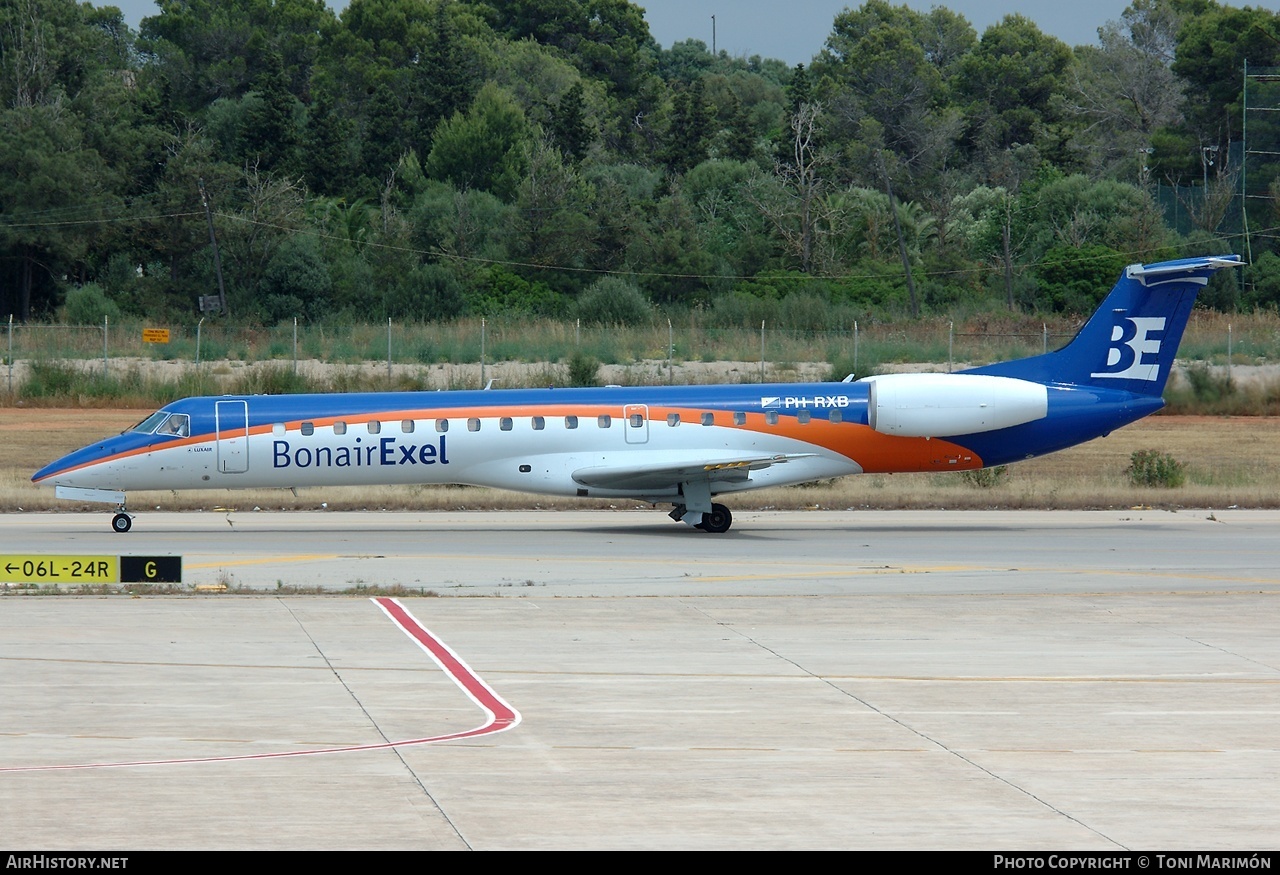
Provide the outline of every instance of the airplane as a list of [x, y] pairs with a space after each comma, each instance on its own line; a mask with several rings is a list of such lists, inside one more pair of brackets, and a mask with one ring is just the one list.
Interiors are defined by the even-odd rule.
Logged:
[[54, 486], [58, 498], [114, 504], [113, 530], [127, 533], [134, 517], [125, 509], [127, 491], [414, 484], [466, 484], [545, 494], [634, 500], [673, 507], [670, 517], [711, 534], [729, 531], [733, 514], [716, 496], [863, 473], [973, 470], [1036, 457], [1103, 436], [1163, 407], [1162, 394], [1197, 294], [1216, 270], [1241, 266], [1240, 256], [1226, 254], [1128, 266], [1094, 314], [1067, 345], [1056, 352], [949, 373], [896, 374], [825, 383], [531, 389], [193, 397], [168, 404], [125, 432], [79, 449], [35, 472], [32, 482]]

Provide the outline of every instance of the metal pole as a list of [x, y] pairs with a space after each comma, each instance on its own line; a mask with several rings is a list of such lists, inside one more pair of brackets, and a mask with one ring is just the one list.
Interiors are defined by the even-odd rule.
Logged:
[[104, 314], [103, 337], [103, 347], [104, 377], [108, 376], [108, 341], [109, 317]]
[[195, 358], [195, 363], [198, 369], [200, 362], [201, 336], [202, 323], [203, 323], [205, 317], [202, 316], [198, 322], [197, 327], [197, 342]]
[[859, 328], [856, 319], [854, 322], [854, 346], [853, 369], [856, 376], [858, 369], [859, 347]]
[[480, 386], [483, 390], [485, 386], [485, 343], [486, 321], [482, 316], [481, 331], [481, 345], [480, 368]]
[[293, 319], [293, 375], [297, 377], [298, 357], [298, 351], [297, 318], [296, 315]]
[[1230, 390], [1232, 378], [1232, 327], [1230, 323], [1228, 324], [1227, 363], [1227, 377], [1228, 387]]
[[218, 282], [220, 311], [225, 316], [229, 314], [226, 302], [225, 290], [219, 252], [212, 218], [210, 201], [204, 187], [203, 178], [198, 178], [198, 185], [207, 220], [213, 255], [215, 270]]
[[1042, 349], [1043, 353], [1047, 354], [1048, 333], [1047, 332], [1047, 323], [1042, 323]]
[[1242, 226], [1244, 237], [1247, 262], [1252, 263], [1251, 237], [1247, 213], [1247, 189], [1246, 180], [1248, 153], [1248, 134], [1247, 130], [1248, 106], [1248, 61], [1244, 58], [1243, 67], [1241, 132], [1242, 146], [1240, 181], [1240, 197]]
[[387, 324], [387, 369], [388, 387], [390, 388], [392, 380], [392, 340], [391, 336], [392, 326], [392, 322], [390, 317], [388, 317]]
[[8, 322], [8, 354], [7, 358], [8, 364], [8, 390], [11, 395], [13, 390], [13, 315], [11, 312]]
[[669, 385], [674, 383], [673, 372], [673, 357], [674, 353], [673, 330], [672, 324], [670, 318], [668, 318], [669, 337], [668, 340], [668, 353], [667, 357], [668, 361]]
[[949, 352], [948, 356], [949, 360], [948, 365], [948, 373], [953, 373], [953, 365], [954, 355], [953, 351], [954, 347], [954, 323], [953, 321], [949, 323]]
[[765, 321], [762, 319], [761, 330], [761, 356], [760, 361], [761, 381], [762, 385], [765, 381]]

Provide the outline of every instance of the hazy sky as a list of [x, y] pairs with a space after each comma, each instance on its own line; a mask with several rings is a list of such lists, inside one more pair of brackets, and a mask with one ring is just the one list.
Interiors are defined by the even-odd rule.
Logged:
[[[822, 47], [837, 13], [848, 7], [862, 5], [843, 0], [650, 0], [639, 0], [654, 37], [665, 49], [677, 41], [693, 38], [712, 45], [712, 19], [715, 15], [715, 46], [736, 55], [757, 55], [782, 59], [790, 65], [809, 62]], [[964, 16], [979, 33], [1008, 14], [1019, 13], [1033, 20], [1044, 31], [1071, 45], [1096, 43], [1097, 29], [1109, 20], [1118, 20], [1129, 0], [952, 0], [938, 4], [929, 0], [906, 0], [906, 5], [924, 12], [940, 4]], [[158, 13], [153, 0], [118, 0], [114, 3], [124, 11], [127, 23], [136, 28], [142, 17]], [[1280, 9], [1280, 0], [1245, 0], [1227, 5]], [[336, 8], [345, 8], [346, 0], [328, 0]], [[898, 6], [903, 0], [889, 0]]]

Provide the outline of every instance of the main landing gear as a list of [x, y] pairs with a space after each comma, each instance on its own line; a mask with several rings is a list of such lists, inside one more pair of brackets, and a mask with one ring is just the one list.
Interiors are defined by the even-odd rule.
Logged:
[[685, 522], [700, 530], [710, 533], [717, 534], [727, 532], [732, 525], [732, 514], [727, 506], [720, 504], [713, 504], [710, 511], [702, 513], [699, 518], [696, 512], [690, 513], [684, 505], [676, 505], [669, 515], [672, 519]]

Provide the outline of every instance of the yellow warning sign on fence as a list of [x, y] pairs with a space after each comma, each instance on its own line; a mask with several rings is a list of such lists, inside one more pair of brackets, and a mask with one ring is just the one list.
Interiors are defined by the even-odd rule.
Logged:
[[146, 343], [162, 343], [166, 344], [170, 342], [170, 331], [166, 328], [144, 328], [142, 331], [142, 340]]

